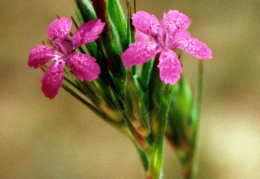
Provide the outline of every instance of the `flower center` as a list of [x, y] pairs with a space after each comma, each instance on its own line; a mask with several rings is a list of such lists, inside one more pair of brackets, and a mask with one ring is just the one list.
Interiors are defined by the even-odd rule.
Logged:
[[162, 48], [164, 49], [168, 47], [168, 40], [169, 42], [168, 37], [167, 35], [169, 35], [163, 31], [161, 33], [159, 30], [155, 33], [154, 33], [151, 35], [154, 40], [157, 44], [157, 46]]
[[155, 32], [151, 35], [153, 39], [157, 44], [157, 47], [168, 50], [171, 49], [173, 50], [174, 49], [178, 46], [178, 40], [186, 37], [187, 35], [175, 31], [177, 30], [173, 29], [172, 29], [166, 26], [165, 29], [159, 30]]
[[53, 41], [53, 45], [55, 49], [62, 53], [64, 56], [62, 57], [68, 57], [69, 55], [75, 51], [75, 42], [68, 38], [66, 38], [64, 39], [59, 37], [55, 37]]

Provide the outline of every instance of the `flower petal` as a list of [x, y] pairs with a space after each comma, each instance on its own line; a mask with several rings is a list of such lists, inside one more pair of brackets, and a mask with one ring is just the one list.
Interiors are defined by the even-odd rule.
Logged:
[[74, 40], [76, 48], [80, 46], [90, 42], [97, 39], [99, 37], [98, 35], [102, 32], [105, 25], [106, 24], [100, 21], [102, 20], [98, 19], [96, 20], [91, 20], [86, 23], [83, 23], [77, 30], [73, 36], [71, 40]]
[[28, 62], [28, 66], [32, 67], [37, 68], [40, 66], [41, 66], [50, 61], [54, 58], [55, 58], [55, 54], [56, 54], [60, 53], [54, 49], [53, 48], [42, 45], [37, 45], [30, 53]]
[[96, 63], [96, 59], [88, 55], [79, 53], [75, 53], [71, 54], [70, 58], [67, 62], [68, 65], [73, 73], [82, 81], [85, 79], [89, 81], [91, 81], [97, 78], [100, 73], [100, 68], [98, 64]]
[[159, 58], [159, 62], [158, 66], [160, 69], [160, 76], [161, 80], [168, 84], [174, 85], [179, 79], [182, 72], [182, 68], [177, 56], [175, 52], [171, 50], [163, 50]]
[[190, 20], [185, 14], [181, 13], [177, 10], [171, 10], [167, 13], [164, 13], [163, 20], [163, 24], [165, 31], [167, 31], [170, 35], [174, 36], [177, 31], [179, 31], [187, 29], [189, 26], [191, 21]]
[[64, 71], [64, 67], [65, 63], [63, 60], [59, 60], [59, 61], [54, 62], [47, 70], [41, 80], [42, 86], [42, 90], [46, 97], [53, 99], [57, 94], [59, 89], [62, 85]]
[[173, 38], [169, 40], [168, 46], [170, 49], [174, 49], [179, 45], [179, 41], [180, 41], [187, 38], [191, 38], [191, 36], [189, 32], [185, 30], [181, 31], [178, 31]]
[[47, 30], [48, 35], [51, 40], [54, 40], [56, 37], [65, 38], [67, 37], [70, 31], [72, 25], [72, 21], [67, 18], [63, 17], [62, 18], [54, 20], [50, 25], [48, 29]]
[[150, 37], [146, 34], [142, 32], [137, 29], [136, 30], [136, 39], [135, 37], [136, 42], [147, 41], [151, 40], [150, 39]]
[[178, 40], [178, 45], [179, 44], [177, 48], [179, 48], [183, 50], [200, 59], [204, 58], [205, 59], [211, 59], [212, 57], [212, 52], [210, 48], [207, 45], [200, 41], [195, 38], [185, 38], [187, 39], [183, 39], [179, 41]]
[[148, 41], [150, 42], [137, 42], [129, 45], [131, 46], [123, 53], [122, 57], [122, 61], [123, 61], [125, 66], [128, 67], [132, 67], [130, 66], [142, 64], [146, 62], [156, 55], [161, 49], [157, 47], [156, 43], [152, 42]]
[[187, 38], [191, 38], [191, 36], [189, 32], [185, 30], [181, 31], [180, 31], [175, 34], [174, 40], [176, 41]]
[[138, 11], [137, 13], [132, 15], [132, 22], [135, 27], [140, 31], [144, 33], [153, 37], [159, 34], [162, 30], [161, 24], [155, 16], [144, 11]]

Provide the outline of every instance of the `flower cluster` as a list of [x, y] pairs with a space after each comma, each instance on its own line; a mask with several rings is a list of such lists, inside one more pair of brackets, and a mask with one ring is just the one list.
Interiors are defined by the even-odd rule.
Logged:
[[[196, 148], [202, 91], [202, 60], [199, 64], [198, 77], [198, 94], [195, 100], [188, 83], [182, 74], [182, 67], [178, 56], [174, 51], [177, 47], [200, 59], [212, 59], [211, 49], [204, 43], [191, 36], [187, 29], [191, 22], [187, 16], [176, 10], [171, 10], [164, 14], [161, 22], [153, 15], [143, 11], [132, 14], [130, 4], [127, 0], [127, 18], [125, 18], [119, 0], [108, 1], [100, 0], [92, 1], [75, 0], [79, 9], [75, 10], [80, 26], [74, 21], [64, 17], [54, 20], [47, 30], [50, 47], [43, 45], [38, 45], [30, 52], [28, 63], [30, 67], [43, 69], [45, 73], [41, 79], [42, 90], [46, 97], [52, 99], [57, 95], [60, 88], [62, 87], [101, 118], [133, 141], [138, 150], [145, 170], [146, 178], [159, 179], [162, 171], [164, 138], [167, 137], [177, 151], [183, 167], [186, 179], [193, 175], [193, 163], [196, 163]], [[78, 28], [74, 34], [70, 32], [73, 23]], [[143, 64], [138, 73], [135, 65]], [[51, 60], [52, 64], [46, 66]]]
[[[181, 49], [200, 59], [212, 59], [211, 50], [206, 45], [195, 38], [191, 38], [190, 34], [186, 30], [189, 26], [191, 21], [187, 16], [176, 10], [170, 10], [169, 12], [164, 14], [162, 22], [160, 22], [155, 16], [144, 11], [140, 11], [132, 15], [132, 22], [136, 29], [141, 32], [152, 38], [150, 42], [148, 37], [143, 37], [144, 41], [139, 41], [130, 45], [130, 47], [122, 54], [122, 60], [127, 68], [128, 67], [145, 63], [155, 56], [156, 54], [160, 53], [159, 62], [158, 66], [160, 70], [160, 76], [161, 80], [168, 84], [174, 85], [179, 80], [182, 69], [181, 65], [176, 54], [173, 50], [177, 48]], [[52, 22], [47, 30], [48, 35], [53, 44], [53, 48], [42, 45], [38, 45], [30, 52], [28, 66], [36, 68], [41, 67], [50, 61], [54, 61], [47, 70], [41, 80], [42, 86], [42, 90], [47, 98], [53, 99], [57, 94], [59, 89], [62, 85], [65, 65], [67, 65], [78, 79], [90, 81], [97, 78], [100, 73], [100, 69], [94, 57], [84, 54], [75, 52], [76, 49], [81, 46], [97, 39], [99, 34], [101, 33], [105, 25], [100, 19], [96, 20], [91, 20], [81, 25], [70, 39], [68, 36], [72, 25], [72, 21], [63, 17]]]

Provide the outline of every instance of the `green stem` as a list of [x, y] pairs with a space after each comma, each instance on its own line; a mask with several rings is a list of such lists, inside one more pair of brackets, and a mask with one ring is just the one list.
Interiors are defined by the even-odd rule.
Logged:
[[147, 62], [143, 64], [141, 73], [140, 82], [141, 86], [145, 92], [147, 90], [148, 84], [150, 80], [152, 68], [153, 68], [153, 60], [154, 59], [150, 60]]
[[158, 132], [155, 138], [155, 146], [153, 150], [154, 150], [151, 156], [151, 162], [149, 170], [147, 174], [147, 179], [160, 179], [162, 174], [163, 157], [164, 141], [165, 132], [166, 124], [166, 117], [163, 117], [159, 123], [158, 130]]
[[157, 117], [155, 122], [158, 124], [157, 130], [155, 134], [154, 141], [153, 151], [150, 155], [150, 167], [148, 172], [147, 173], [147, 179], [160, 179], [162, 175], [163, 159], [164, 142], [166, 127], [168, 115], [169, 108], [173, 91], [174, 86], [167, 85], [165, 88], [164, 93], [162, 96], [162, 103], [160, 106], [159, 112], [157, 113]]
[[201, 59], [199, 62], [199, 67], [198, 82], [198, 92], [197, 101], [197, 105], [198, 119], [200, 119], [201, 107], [202, 102], [202, 98], [203, 82], [203, 62]]
[[194, 134], [192, 140], [190, 152], [191, 152], [190, 157], [189, 155], [191, 162], [190, 160], [189, 175], [185, 178], [190, 179], [194, 179], [197, 177], [198, 169], [198, 165], [199, 147], [199, 136], [200, 122], [200, 118], [202, 102], [202, 98], [203, 82], [203, 62], [201, 59], [199, 62], [198, 80], [197, 103], [196, 108], [197, 114], [196, 119], [196, 123], [194, 126]]

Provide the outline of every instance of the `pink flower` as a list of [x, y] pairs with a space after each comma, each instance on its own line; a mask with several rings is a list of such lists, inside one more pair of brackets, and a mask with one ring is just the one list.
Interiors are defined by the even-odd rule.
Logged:
[[53, 48], [42, 45], [38, 45], [30, 52], [28, 64], [31, 67], [37, 68], [41, 66], [50, 61], [54, 61], [49, 67], [45, 73], [41, 80], [42, 86], [42, 90], [46, 97], [53, 98], [57, 95], [59, 89], [62, 85], [65, 63], [69, 67], [74, 74], [82, 81], [85, 79], [91, 81], [97, 78], [100, 73], [100, 69], [97, 63], [96, 64], [96, 59], [88, 55], [79, 53], [75, 53], [75, 49], [82, 45], [83, 45], [97, 39], [99, 34], [101, 33], [105, 24], [100, 21], [102, 20], [91, 20], [86, 23], [82, 24], [77, 30], [71, 39], [68, 36], [72, 25], [72, 21], [67, 18], [63, 17], [52, 22], [47, 30], [48, 36], [52, 40], [53, 44]]
[[131, 44], [129, 48], [124, 52], [122, 56], [122, 60], [125, 66], [130, 67], [134, 65], [142, 64], [148, 61], [152, 58], [158, 53], [161, 52], [159, 58], [159, 62], [158, 66], [160, 70], [160, 76], [161, 80], [168, 84], [174, 85], [179, 79], [182, 72], [182, 68], [177, 56], [173, 49], [178, 48], [183, 50], [187, 52], [200, 59], [212, 59], [212, 54], [211, 49], [205, 44], [199, 41], [195, 38], [191, 38], [190, 34], [186, 30], [190, 24], [190, 19], [185, 15], [176, 10], [170, 10], [169, 12], [164, 14], [162, 22], [159, 22], [157, 18], [153, 15], [143, 11], [138, 12], [132, 16], [133, 25], [137, 28], [136, 29], [152, 37], [152, 41], [147, 41], [138, 42]]

